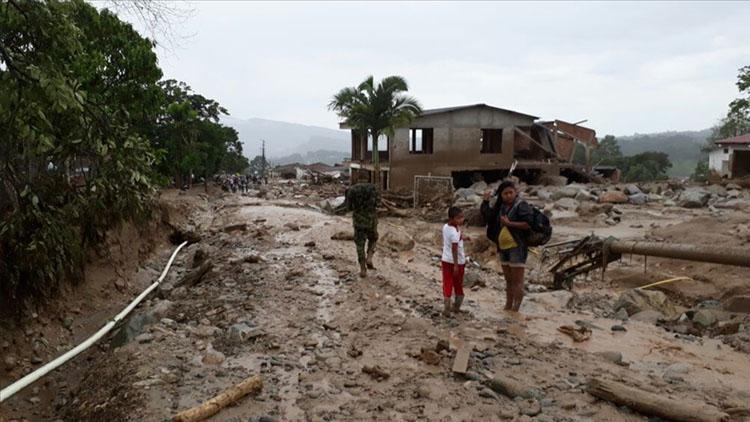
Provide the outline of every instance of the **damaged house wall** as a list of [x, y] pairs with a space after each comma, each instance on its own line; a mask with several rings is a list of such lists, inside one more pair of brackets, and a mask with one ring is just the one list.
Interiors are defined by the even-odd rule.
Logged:
[[[412, 190], [415, 175], [451, 176], [453, 171], [472, 170], [494, 170], [510, 168], [514, 157], [515, 126], [531, 126], [536, 117], [480, 105], [471, 107], [457, 108], [446, 111], [427, 111], [419, 118], [413, 121], [409, 128], [398, 128], [390, 144], [390, 188], [394, 190]], [[432, 153], [418, 153], [410, 150], [411, 129], [432, 129]], [[502, 139], [500, 152], [481, 152], [483, 129], [502, 129]]]

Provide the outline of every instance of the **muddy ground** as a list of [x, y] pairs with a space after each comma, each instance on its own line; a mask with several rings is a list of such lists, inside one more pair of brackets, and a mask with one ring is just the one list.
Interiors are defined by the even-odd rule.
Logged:
[[[196, 234], [201, 240], [182, 250], [161, 290], [137, 310], [129, 323], [132, 331], [114, 336], [1, 405], [0, 420], [167, 420], [181, 410], [196, 406], [254, 373], [263, 376], [263, 391], [221, 411], [212, 421], [291, 421], [376, 420], [410, 421], [525, 420], [647, 420], [645, 416], [586, 394], [585, 382], [596, 377], [611, 379], [687, 403], [702, 403], [733, 412], [733, 420], [748, 420], [741, 410], [750, 407], [750, 354], [717, 338], [677, 334], [651, 322], [617, 320], [611, 307], [621, 292], [648, 282], [683, 275], [693, 280], [666, 285], [662, 290], [683, 310], [708, 299], [724, 300], [750, 291], [746, 269], [649, 258], [646, 274], [641, 257], [628, 257], [612, 265], [602, 281], [598, 274], [577, 281], [572, 291], [547, 291], [551, 278], [533, 258], [527, 296], [520, 315], [503, 312], [504, 286], [491, 248], [487, 248], [481, 228], [469, 228], [475, 244], [466, 247], [479, 264], [468, 268], [465, 312], [450, 318], [442, 317], [439, 263], [440, 225], [415, 218], [383, 218], [380, 222], [380, 237], [375, 270], [364, 279], [358, 278], [353, 241], [331, 239], [336, 233], [351, 231], [349, 218], [321, 213], [311, 196], [264, 199], [196, 190], [185, 195], [166, 191], [162, 199], [167, 226]], [[127, 238], [119, 247], [143, 249], [133, 266], [115, 265], [126, 284], [93, 280], [65, 299], [79, 306], [58, 306], [56, 316], [28, 322], [23, 330], [6, 328], [1, 354], [13, 356], [17, 362], [3, 373], [2, 386], [44, 363], [95, 331], [129, 299], [155, 279], [175, 246], [165, 243], [170, 230], [153, 228], [151, 248], [140, 247], [137, 239]], [[720, 218], [706, 210], [623, 205], [622, 222], [613, 228], [580, 218], [555, 218], [555, 242], [594, 233], [625, 238], [645, 238], [689, 242], [716, 248], [717, 244], [743, 246], [732, 234], [734, 226], [748, 222], [746, 211], [725, 212]], [[494, 376], [516, 379], [530, 389], [529, 399], [512, 399], [489, 389], [485, 381]], [[458, 344], [473, 345], [466, 375], [454, 375], [451, 369]], [[591, 339], [577, 343], [556, 329], [566, 324], [591, 327]], [[209, 260], [213, 268], [194, 285], [180, 284], [186, 275]], [[375, 366], [380, 376], [364, 373]], [[612, 331], [614, 325], [623, 325], [627, 331]]]

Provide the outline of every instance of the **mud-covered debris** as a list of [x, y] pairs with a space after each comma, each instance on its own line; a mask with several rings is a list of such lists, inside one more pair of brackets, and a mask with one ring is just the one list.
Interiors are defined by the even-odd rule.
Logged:
[[193, 256], [192, 264], [192, 268], [194, 268], [198, 267], [208, 258], [208, 254], [204, 249], [200, 248], [195, 251], [195, 252]]
[[347, 353], [350, 357], [355, 358], [362, 356], [363, 352], [356, 346], [355, 345], [351, 345], [351, 346], [347, 352]]
[[224, 354], [216, 350], [209, 344], [204, 355], [202, 359], [202, 363], [206, 365], [220, 365], [224, 362], [225, 358]]
[[289, 222], [285, 224], [284, 227], [292, 231], [300, 231], [300, 227], [299, 224], [291, 222]]
[[333, 240], [349, 241], [353, 241], [354, 237], [353, 232], [347, 231], [339, 231], [332, 235], [331, 238]]
[[503, 375], [497, 375], [486, 382], [487, 386], [494, 391], [510, 398], [522, 397], [523, 398], [532, 398], [532, 389], [525, 385], [520, 381], [514, 379]]
[[228, 233], [236, 231], [243, 231], [243, 232], [247, 230], [247, 224], [245, 223], [240, 223], [236, 224], [226, 225], [223, 229], [224, 232]]
[[669, 301], [665, 294], [659, 291], [638, 289], [632, 289], [623, 293], [618, 299], [613, 307], [616, 312], [623, 307], [631, 316], [648, 309], [659, 311], [667, 317], [674, 317], [677, 313], [676, 308]]
[[420, 355], [420, 360], [428, 364], [433, 365], [439, 365], [441, 361], [441, 357], [439, 354], [432, 350], [422, 348]]
[[363, 366], [362, 372], [369, 375], [369, 376], [377, 381], [383, 381], [389, 378], [391, 376], [377, 365], [372, 366]]
[[739, 296], [735, 296], [728, 300], [726, 304], [725, 309], [732, 312], [745, 313], [750, 313], [750, 295], [741, 295]]
[[616, 332], [625, 332], [628, 330], [622, 325], [617, 324], [619, 325], [614, 325], [611, 327], [611, 331]]
[[527, 399], [519, 402], [518, 404], [520, 413], [531, 417], [537, 416], [542, 412], [541, 405], [537, 400], [533, 399]]
[[446, 340], [442, 339], [437, 342], [435, 349], [436, 352], [439, 353], [445, 350], [445, 351], [449, 351], [450, 347], [449, 342]]
[[312, 241], [309, 241], [304, 244], [305, 247], [309, 247], [312, 248], [316, 246], [316, 242]]
[[414, 248], [415, 242], [408, 234], [403, 231], [392, 230], [387, 232], [381, 239], [381, 243], [390, 249], [399, 252], [403, 252], [408, 251]]
[[585, 326], [580, 326], [564, 325], [559, 327], [558, 326], [558, 331], [569, 336], [576, 342], [582, 342], [590, 339], [592, 332], [590, 328]]

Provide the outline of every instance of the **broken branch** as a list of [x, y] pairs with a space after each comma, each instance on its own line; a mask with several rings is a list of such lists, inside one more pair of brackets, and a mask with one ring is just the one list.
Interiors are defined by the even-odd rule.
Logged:
[[262, 389], [263, 384], [260, 375], [255, 375], [245, 379], [240, 383], [226, 390], [220, 394], [200, 405], [182, 412], [173, 417], [172, 422], [195, 422], [205, 420], [216, 414], [224, 408], [249, 394], [258, 394]]

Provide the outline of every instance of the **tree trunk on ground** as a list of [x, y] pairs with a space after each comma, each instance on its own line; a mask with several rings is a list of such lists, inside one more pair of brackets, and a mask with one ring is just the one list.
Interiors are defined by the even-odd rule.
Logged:
[[218, 413], [224, 408], [236, 402], [240, 399], [249, 394], [257, 394], [262, 390], [263, 384], [261, 377], [257, 374], [246, 379], [242, 382], [226, 390], [217, 396], [199, 406], [190, 409], [182, 412], [176, 415], [172, 418], [172, 422], [195, 422], [205, 420]]
[[603, 379], [591, 379], [587, 391], [594, 396], [617, 404], [627, 406], [645, 415], [652, 415], [671, 420], [702, 422], [714, 422], [725, 421], [729, 419], [729, 415], [711, 406], [686, 400], [674, 400], [617, 382]]

